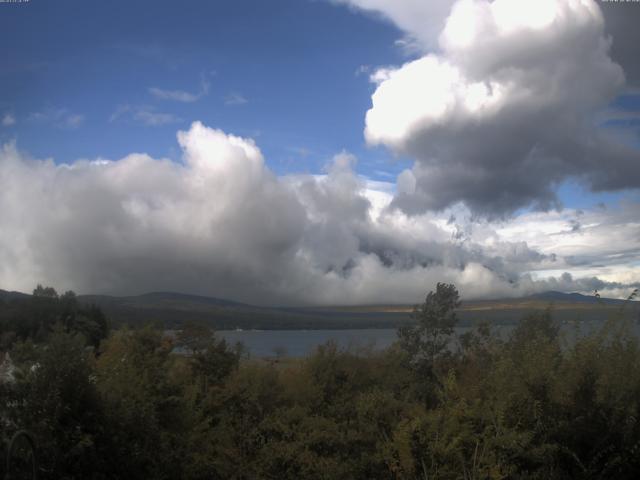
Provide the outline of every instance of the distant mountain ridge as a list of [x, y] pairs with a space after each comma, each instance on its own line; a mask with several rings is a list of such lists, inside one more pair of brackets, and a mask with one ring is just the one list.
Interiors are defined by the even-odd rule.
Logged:
[[616, 299], [600, 297], [596, 297], [595, 295], [585, 295], [578, 293], [567, 293], [556, 291], [549, 291], [532, 295], [523, 298], [526, 298], [547, 301], [553, 301], [595, 303], [622, 304], [628, 300], [622, 299]]
[[112, 300], [115, 301], [129, 301], [135, 303], [150, 301], [185, 301], [210, 305], [244, 307], [251, 307], [250, 305], [229, 300], [212, 297], [174, 292], [160, 292], [151, 292], [134, 296], [121, 296], [99, 295], [80, 295], [78, 298], [83, 301], [89, 302], [96, 301], [100, 302]]
[[[113, 301], [118, 303], [125, 302], [137, 303], [147, 301], [183, 301], [213, 305], [233, 307], [284, 309], [297, 309], [316, 308], [320, 309], [343, 308], [358, 308], [358, 306], [345, 307], [340, 305], [334, 306], [304, 307], [262, 307], [235, 301], [200, 295], [166, 291], [157, 291], [138, 295], [124, 296], [89, 294], [78, 296], [79, 300], [89, 303], [94, 302], [101, 303]], [[577, 293], [566, 293], [558, 291], [548, 291], [521, 297], [516, 297], [463, 301], [467, 304], [505, 302], [521, 302], [531, 300], [538, 301], [584, 303], [623, 303], [628, 300], [599, 297]], [[16, 291], [7, 291], [0, 288], [0, 299], [25, 298], [32, 295]]]
[[[334, 329], [357, 328], [396, 328], [408, 321], [413, 305], [373, 305], [351, 306], [295, 307], [262, 307], [219, 298], [173, 292], [152, 292], [134, 296], [78, 295], [79, 302], [98, 305], [116, 326], [124, 324], [138, 325], [151, 322], [169, 328], [177, 328], [186, 321], [206, 323], [217, 329]], [[488, 300], [464, 301], [458, 313], [462, 324], [470, 325], [479, 320], [487, 320], [497, 323], [514, 323], [527, 314], [544, 309], [551, 305], [556, 314], [566, 319], [576, 319], [591, 320], [599, 318], [625, 304], [626, 300], [603, 298], [579, 294], [550, 291], [519, 298]], [[0, 300], [7, 301], [30, 297], [27, 293], [0, 291]], [[633, 302], [632, 309], [640, 311], [640, 302]]]
[[579, 293], [566, 293], [558, 291], [547, 291], [521, 297], [517, 297], [497, 299], [463, 301], [463, 303], [471, 304], [494, 303], [507, 303], [520, 304], [528, 302], [546, 302], [554, 304], [559, 303], [584, 304], [606, 304], [610, 305], [623, 304], [628, 301], [625, 299], [618, 299], [602, 297], [597, 297], [594, 295], [586, 295]]
[[20, 292], [14, 291], [7, 291], [0, 289], [0, 300], [10, 300], [18, 298], [26, 298], [30, 296], [32, 296], [31, 295]]

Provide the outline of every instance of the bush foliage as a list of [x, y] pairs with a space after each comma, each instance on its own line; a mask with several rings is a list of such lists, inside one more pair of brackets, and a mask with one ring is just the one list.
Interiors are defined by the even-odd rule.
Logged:
[[[414, 324], [399, 331], [399, 342], [384, 351], [350, 352], [328, 342], [305, 359], [250, 360], [200, 325], [187, 325], [175, 340], [149, 328], [108, 332], [100, 314], [44, 289], [23, 306], [3, 305], [2, 339], [18, 367], [15, 382], [0, 385], [0, 416], [6, 436], [15, 428], [28, 428], [37, 439], [41, 461], [41, 478], [94, 479], [496, 479], [640, 478], [640, 350], [638, 340], [621, 318], [610, 318], [599, 330], [567, 341], [549, 311], [523, 319], [510, 336], [498, 335], [486, 324], [460, 337], [455, 334], [455, 311], [460, 302], [456, 288], [442, 283], [414, 310]], [[182, 355], [173, 351], [176, 344], [182, 345]]]

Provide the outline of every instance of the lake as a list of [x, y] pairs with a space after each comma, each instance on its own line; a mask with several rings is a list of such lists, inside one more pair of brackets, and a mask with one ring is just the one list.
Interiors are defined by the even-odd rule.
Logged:
[[[231, 345], [241, 341], [251, 357], [275, 357], [277, 349], [283, 349], [284, 355], [291, 357], [302, 357], [311, 354], [316, 347], [330, 341], [334, 341], [341, 348], [363, 349], [370, 348], [377, 350], [383, 349], [388, 347], [397, 340], [397, 329], [346, 329], [342, 330], [222, 330], [215, 332], [219, 336], [225, 338]], [[575, 323], [565, 323], [562, 329], [570, 344], [577, 338], [602, 326], [604, 322], [598, 321]], [[505, 339], [513, 330], [515, 325], [503, 325], [494, 327], [494, 331]], [[459, 335], [469, 331], [473, 327], [459, 327], [454, 330]], [[633, 327], [636, 335], [640, 335], [640, 328], [635, 323]]]
[[241, 341], [252, 357], [268, 357], [275, 356], [276, 349], [283, 348], [286, 356], [295, 357], [301, 357], [310, 354], [317, 346], [333, 340], [342, 348], [354, 348], [371, 347], [375, 349], [383, 349], [391, 345], [397, 338], [396, 329], [355, 329], [351, 330], [225, 330], [217, 331], [216, 335], [223, 337], [231, 344]]
[[[285, 356], [294, 357], [302, 357], [311, 354], [316, 347], [330, 341], [334, 341], [340, 348], [381, 350], [390, 346], [397, 338], [397, 329], [343, 329], [339, 330], [225, 330], [217, 331], [216, 335], [221, 336], [231, 344], [242, 342], [250, 355], [254, 357], [274, 357], [277, 349], [283, 349]], [[457, 335], [470, 331], [470, 327], [455, 328]], [[511, 331], [514, 327], [506, 326], [500, 328], [501, 333], [505, 334]]]

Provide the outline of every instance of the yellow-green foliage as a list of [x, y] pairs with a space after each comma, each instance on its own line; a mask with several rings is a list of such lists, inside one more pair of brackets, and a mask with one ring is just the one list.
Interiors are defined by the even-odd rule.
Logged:
[[447, 322], [441, 324], [428, 317], [419, 342], [413, 342], [407, 329], [402, 342], [384, 351], [350, 352], [328, 343], [306, 359], [271, 361], [241, 359], [241, 353], [195, 326], [184, 334], [191, 356], [172, 354], [173, 343], [152, 329], [114, 331], [96, 352], [85, 351], [81, 337], [64, 331], [53, 332], [46, 343], [15, 343], [13, 351], [21, 373], [13, 386], [3, 385], [0, 393], [10, 400], [1, 406], [0, 414], [10, 425], [30, 428], [38, 435], [44, 463], [41, 478], [212, 479], [538, 479], [601, 478], [640, 479], [640, 351], [638, 341], [621, 318], [613, 318], [598, 331], [567, 342], [550, 312], [524, 319], [510, 337], [503, 340], [484, 325], [458, 339]]

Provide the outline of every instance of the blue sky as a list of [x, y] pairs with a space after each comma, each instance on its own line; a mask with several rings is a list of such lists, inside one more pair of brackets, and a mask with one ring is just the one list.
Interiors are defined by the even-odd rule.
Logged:
[[[16, 125], [1, 132], [3, 140], [15, 137], [19, 147], [39, 158], [54, 157], [58, 163], [100, 156], [117, 159], [133, 151], [174, 158], [179, 154], [174, 133], [196, 120], [257, 141], [274, 172], [319, 172], [331, 156], [344, 148], [360, 156], [360, 168], [369, 175], [377, 170], [397, 172], [387, 152], [366, 148], [362, 134], [364, 112], [369, 108], [372, 88], [367, 73], [357, 71], [363, 65], [397, 64], [403, 60], [403, 52], [393, 45], [399, 32], [392, 26], [323, 1], [278, 0], [274, 1], [193, 1], [184, 9], [169, 1], [105, 2], [70, 1], [50, 2], [34, 0], [27, 4], [2, 6], [0, 13], [0, 42], [8, 46], [0, 73], [0, 111], [15, 115]], [[176, 119], [159, 126], [149, 126], [124, 118], [108, 121], [120, 105], [129, 105], [172, 115]], [[148, 90], [154, 88], [199, 93], [203, 80], [209, 84], [208, 94], [191, 103], [157, 99]], [[61, 125], [69, 115], [82, 115], [79, 125]], [[54, 117], [61, 111], [60, 118], [34, 119], [34, 112]]]

